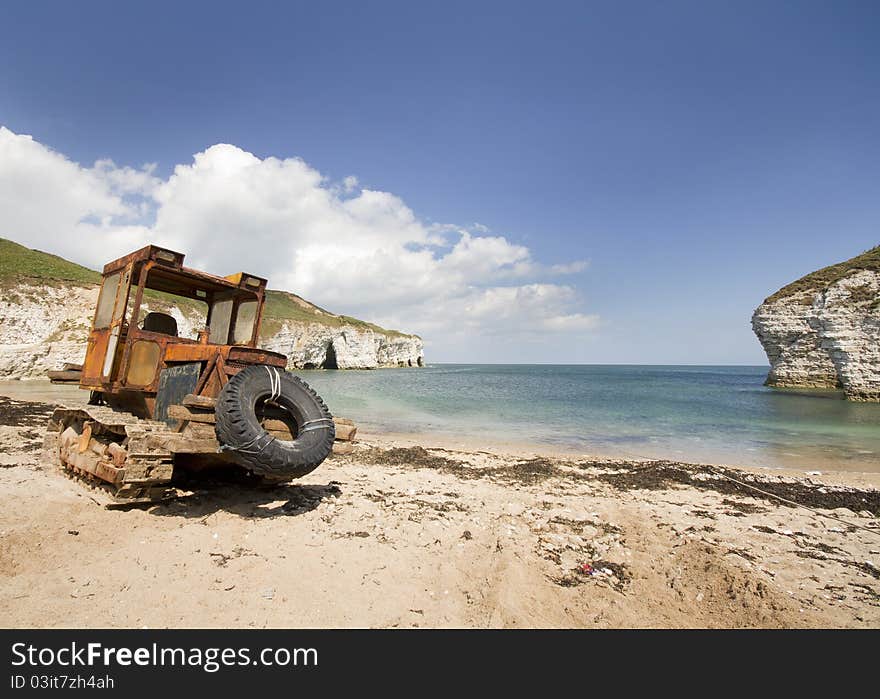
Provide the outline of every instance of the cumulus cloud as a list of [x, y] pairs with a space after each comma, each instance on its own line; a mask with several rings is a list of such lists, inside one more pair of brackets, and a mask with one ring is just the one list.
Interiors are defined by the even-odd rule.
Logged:
[[124, 254], [126, 250], [147, 244], [150, 230], [139, 223], [145, 214], [144, 197], [155, 184], [151, 181], [148, 169], [139, 173], [129, 168], [120, 169], [108, 161], [98, 161], [93, 168], [84, 168], [35, 141], [29, 136], [15, 134], [0, 126], [0, 235], [34, 247], [53, 252], [93, 266], [100, 266], [100, 260]]
[[551, 278], [581, 272], [587, 264], [579, 259], [551, 266], [538, 263], [528, 248], [491, 233], [483, 224], [464, 226], [425, 223], [396, 195], [363, 187], [354, 175], [333, 183], [301, 159], [259, 158], [233, 145], [217, 144], [195, 155], [190, 163], [177, 165], [168, 178], [156, 177], [154, 163], [137, 168], [121, 167], [106, 158], [87, 168], [25, 135], [0, 127], [0, 235], [95, 267], [151, 241], [187, 253], [187, 264], [222, 274], [243, 270], [269, 277], [272, 287], [291, 290], [327, 308], [422, 334], [429, 340], [456, 336], [463, 342], [478, 335], [520, 337], [545, 334], [583, 334], [598, 326], [598, 316], [584, 312], [576, 289]]

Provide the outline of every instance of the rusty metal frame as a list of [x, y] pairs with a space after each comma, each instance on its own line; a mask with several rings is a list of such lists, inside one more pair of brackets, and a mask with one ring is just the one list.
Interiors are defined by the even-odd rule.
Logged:
[[[83, 376], [80, 387], [102, 391], [107, 399], [140, 403], [152, 415], [160, 372], [165, 368], [176, 363], [203, 362], [203, 368], [197, 389], [198, 394], [215, 396], [230, 377], [249, 364], [262, 364], [285, 368], [287, 361], [285, 355], [256, 348], [264, 312], [266, 279], [245, 273], [221, 277], [183, 267], [184, 255], [161, 247], [150, 245], [104, 265], [101, 291], [108, 276], [127, 269], [126, 288], [122, 295], [117, 291], [111, 318], [116, 318], [119, 302], [123, 304], [122, 314], [118, 321], [118, 338], [115, 352], [119, 353], [119, 343], [123, 345], [117, 366], [115, 356], [108, 376]], [[139, 329], [137, 324], [145, 289], [150, 288], [150, 274], [155, 270], [170, 283], [163, 289], [161, 283], [157, 290], [193, 288], [193, 295], [169, 293], [205, 302], [208, 307], [205, 331], [201, 331], [199, 341]], [[239, 306], [243, 300], [254, 300], [258, 303], [249, 341], [239, 345], [209, 343], [207, 329], [210, 324], [214, 295], [226, 291], [234, 292], [228, 340], [233, 337]], [[153, 380], [146, 386], [129, 386], [125, 381], [131, 365], [132, 346], [139, 340], [154, 342], [160, 346], [159, 360]], [[103, 344], [106, 352], [114, 322], [106, 329], [95, 329], [96, 307], [87, 352], [86, 367], [92, 354]], [[131, 309], [127, 308], [133, 286], [136, 282], [136, 290]], [[206, 293], [204, 297], [196, 295], [197, 289]]]

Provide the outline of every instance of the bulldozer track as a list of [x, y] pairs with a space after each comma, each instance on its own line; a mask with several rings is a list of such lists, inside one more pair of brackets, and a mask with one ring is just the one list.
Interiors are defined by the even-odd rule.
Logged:
[[161, 445], [175, 434], [164, 423], [142, 419], [101, 406], [85, 406], [76, 408], [56, 408], [49, 421], [44, 444], [44, 454], [69, 477], [105, 495], [109, 500], [106, 505], [161, 501], [179, 496], [180, 491], [171, 486], [173, 471], [173, 453]]

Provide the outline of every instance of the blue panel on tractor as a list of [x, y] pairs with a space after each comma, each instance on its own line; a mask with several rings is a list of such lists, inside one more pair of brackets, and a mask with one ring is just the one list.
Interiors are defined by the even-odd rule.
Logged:
[[160, 373], [154, 416], [156, 420], [165, 422], [170, 425], [177, 421], [173, 418], [169, 419], [167, 413], [169, 406], [181, 403], [186, 394], [194, 393], [201, 373], [201, 362], [194, 362], [174, 366], [163, 369]]

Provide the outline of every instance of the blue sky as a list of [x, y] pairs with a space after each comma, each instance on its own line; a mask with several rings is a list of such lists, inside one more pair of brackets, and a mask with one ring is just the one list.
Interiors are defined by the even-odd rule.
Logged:
[[[300, 158], [332, 184], [355, 175], [359, 189], [393, 193], [425, 227], [445, 223], [529, 249], [530, 272], [521, 276], [456, 270], [447, 283], [461, 285], [435, 308], [426, 301], [398, 313], [402, 303], [369, 290], [339, 295], [306, 281], [306, 295], [333, 308], [422, 331], [432, 360], [684, 363], [763, 363], [764, 356], [748, 325], [753, 308], [778, 287], [813, 269], [854, 255], [880, 242], [880, 11], [876, 2], [797, 2], [439, 3], [308, 3], [4, 3], [0, 25], [0, 124], [85, 168], [106, 157], [118, 168], [157, 164], [150, 176], [166, 183], [174, 169], [215, 144], [230, 144], [258, 158]], [[455, 319], [482, 304], [467, 289], [538, 288], [553, 298], [554, 333], [535, 324], [538, 305], [522, 317], [497, 305], [524, 303], [519, 295], [493, 294], [491, 317], [507, 319], [483, 331], [476, 311], [472, 323], [455, 327]], [[6, 221], [0, 234], [47, 248], [46, 224], [20, 216]], [[136, 225], [147, 226], [170, 219], [152, 200]], [[557, 280], [547, 269], [584, 260], [590, 264]], [[436, 248], [437, 259], [453, 248], [455, 237]], [[418, 232], [406, 246], [428, 245]], [[294, 274], [284, 284], [301, 292]], [[418, 290], [434, 288], [420, 277]]]

